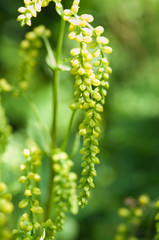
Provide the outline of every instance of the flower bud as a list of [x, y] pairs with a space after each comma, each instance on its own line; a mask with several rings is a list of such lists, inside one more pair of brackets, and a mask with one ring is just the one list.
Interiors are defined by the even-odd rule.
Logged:
[[100, 35], [104, 32], [104, 28], [101, 26], [99, 26], [94, 29], [95, 33], [99, 36]]
[[27, 177], [25, 176], [21, 176], [18, 180], [19, 183], [25, 183], [27, 179]]
[[92, 55], [94, 58], [99, 57], [101, 53], [100, 49], [97, 50], [92, 53]]
[[130, 215], [130, 211], [126, 208], [120, 208], [118, 211], [119, 216], [126, 218]]
[[87, 133], [86, 129], [80, 129], [79, 134], [83, 136]]
[[24, 195], [28, 197], [32, 195], [32, 193], [30, 189], [26, 189], [24, 193]]
[[92, 15], [86, 14], [82, 14], [80, 18], [82, 19], [80, 20], [84, 20], [88, 22], [92, 22], [94, 19]]
[[4, 182], [0, 182], [0, 193], [2, 193], [6, 191], [6, 184]]
[[24, 149], [23, 153], [25, 158], [28, 158], [30, 155], [30, 150], [28, 149]]
[[73, 30], [73, 32], [69, 33], [68, 37], [71, 41], [72, 40], [76, 38], [76, 34]]
[[92, 93], [93, 98], [97, 100], [97, 101], [101, 100], [101, 96], [99, 92], [95, 91], [93, 91], [93, 95]]
[[33, 188], [32, 191], [33, 194], [36, 195], [40, 195], [41, 193], [40, 188]]
[[111, 54], [112, 52], [112, 48], [107, 46], [105, 46], [104, 48], [103, 46], [103, 51], [107, 54]]
[[143, 195], [139, 196], [139, 200], [138, 198], [139, 204], [143, 205], [147, 205], [148, 204], [150, 200], [148, 196], [146, 195]]
[[80, 48], [73, 48], [72, 50], [71, 48], [70, 54], [73, 56], [79, 55], [80, 53]]
[[20, 209], [21, 208], [26, 208], [28, 204], [28, 199], [27, 199], [20, 201], [18, 205]]

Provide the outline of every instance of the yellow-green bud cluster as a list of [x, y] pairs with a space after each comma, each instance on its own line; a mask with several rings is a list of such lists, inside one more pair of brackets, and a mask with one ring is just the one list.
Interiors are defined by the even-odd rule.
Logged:
[[[72, 9], [65, 9], [63, 12], [63, 19], [66, 21], [71, 20], [71, 17], [78, 13], [80, 0], [74, 0], [72, 5], [71, 8]], [[72, 19], [73, 21], [75, 20], [73, 19]]]
[[55, 236], [57, 228], [54, 224], [51, 219], [49, 219], [44, 223], [42, 223], [42, 225], [45, 231], [45, 238], [49, 240], [50, 239], [51, 240], [55, 239]]
[[155, 204], [155, 206], [157, 210], [157, 212], [155, 216], [156, 224], [156, 231], [155, 240], [159, 240], [159, 200], [157, 200]]
[[[26, 198], [20, 201], [19, 204], [19, 208], [26, 209], [24, 214], [21, 217], [19, 223], [19, 227], [20, 231], [14, 231], [15, 238], [18, 234], [24, 235], [25, 236], [30, 235], [33, 237], [30, 232], [33, 232], [37, 237], [37, 232], [39, 232], [39, 228], [42, 232], [41, 224], [37, 221], [37, 217], [39, 214], [43, 214], [43, 209], [40, 205], [38, 198], [37, 200], [38, 197], [41, 193], [40, 189], [38, 186], [38, 182], [40, 182], [41, 178], [39, 174], [37, 172], [37, 167], [41, 166], [41, 150], [37, 148], [31, 151], [28, 149], [24, 149], [24, 156], [26, 160], [27, 161], [23, 164], [22, 164], [20, 168], [23, 173], [23, 174], [19, 179], [18, 181], [23, 184], [25, 184], [25, 189], [24, 194]], [[37, 239], [39, 238], [34, 238]]]
[[42, 45], [42, 42], [40, 38], [43, 36], [49, 37], [51, 32], [42, 25], [39, 26], [33, 29], [33, 31], [27, 32], [25, 36], [25, 39], [21, 41], [20, 45], [21, 61], [19, 72], [19, 81], [20, 89], [24, 91], [25, 90], [28, 88], [28, 84], [30, 80], [32, 74], [33, 74], [36, 63], [36, 59], [38, 54], [39, 49]]
[[1, 97], [0, 100], [0, 154], [2, 154], [4, 152], [7, 145], [9, 136], [10, 136], [11, 131], [11, 127], [8, 125], [7, 120], [6, 118], [4, 109], [1, 103]]
[[55, 208], [56, 208], [55, 213], [55, 224], [57, 228], [57, 231], [61, 231], [62, 229], [65, 217], [65, 212], [67, 212], [69, 208], [72, 213], [76, 214], [78, 209], [77, 204], [77, 194], [76, 190], [77, 186], [76, 183], [77, 177], [75, 173], [70, 171], [72, 166], [73, 166], [73, 162], [69, 159], [67, 154], [57, 149], [53, 155], [52, 157], [53, 163], [53, 168], [55, 176], [54, 177], [54, 201], [56, 205]]
[[105, 54], [110, 54], [113, 50], [106, 44], [110, 43], [108, 39], [101, 35], [104, 31], [103, 27], [99, 26], [94, 29], [90, 24], [93, 20], [93, 16], [88, 14], [83, 14], [80, 16], [77, 15], [78, 7], [74, 7], [79, 4], [79, 1], [74, 1], [73, 6], [73, 9], [77, 9], [77, 11], [69, 10], [68, 9], [64, 10], [64, 19], [70, 23], [69, 30], [70, 32], [68, 36], [70, 40], [76, 40], [79, 45], [77, 48], [73, 48], [70, 53], [73, 57], [72, 61], [71, 59], [72, 67], [71, 74], [75, 75], [74, 96], [74, 102], [78, 104], [75, 108], [84, 109], [86, 113], [83, 122], [80, 126], [79, 130], [79, 134], [83, 136], [84, 141], [83, 142], [84, 148], [80, 151], [84, 155], [82, 159], [85, 161], [82, 164], [83, 169], [82, 173], [83, 177], [81, 178], [79, 187], [81, 190], [79, 198], [79, 205], [83, 206], [87, 204], [87, 200], [90, 196], [90, 189], [94, 187], [93, 177], [96, 176], [95, 165], [99, 163], [99, 159], [95, 156], [99, 152], [98, 143], [97, 139], [100, 133], [99, 123], [101, 119], [100, 115], [103, 110], [103, 106], [105, 102], [105, 98], [107, 94], [107, 90], [109, 87], [108, 78], [109, 80], [109, 75], [112, 71], [109, 65], [108, 59], [106, 58]]
[[150, 200], [148, 196], [146, 195], [143, 195], [139, 196], [138, 200], [131, 199], [131, 198], [126, 200], [126, 202], [128, 206], [120, 208], [118, 211], [118, 215], [122, 218], [123, 222], [119, 224], [117, 228], [117, 232], [114, 238], [114, 240], [138, 240], [138, 238], [137, 236], [133, 236], [132, 233], [136, 233], [137, 232], [136, 229], [140, 226], [141, 222], [141, 218], [142, 218], [146, 207], [147, 207], [150, 202]]
[[12, 90], [12, 86], [10, 85], [6, 79], [2, 78], [0, 78], [0, 93], [1, 91], [6, 92], [10, 92]]
[[63, 16], [63, 6], [61, 2], [63, 1], [60, 0], [53, 0], [54, 4], [55, 2], [55, 6], [57, 13], [61, 16]]
[[20, 21], [22, 27], [23, 26], [26, 24], [26, 25], [31, 26], [31, 19], [32, 17], [36, 17], [38, 12], [41, 12], [41, 8], [44, 7], [48, 6], [48, 5], [51, 0], [24, 0], [25, 7], [24, 5], [24, 7], [20, 7], [18, 10], [21, 14], [18, 16], [17, 21]]
[[0, 239], [4, 240], [8, 240], [12, 238], [12, 235], [10, 230], [6, 227], [8, 220], [8, 214], [9, 214], [13, 211], [14, 207], [12, 203], [11, 204], [12, 195], [6, 191], [7, 189], [6, 184], [4, 182], [0, 182]]

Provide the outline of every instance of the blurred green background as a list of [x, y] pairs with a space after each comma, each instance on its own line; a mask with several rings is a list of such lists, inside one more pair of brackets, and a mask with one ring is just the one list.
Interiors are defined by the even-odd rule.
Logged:
[[[113, 70], [113, 74], [110, 78], [110, 89], [106, 101], [105, 112], [103, 113], [102, 132], [100, 138], [101, 154], [100, 152], [101, 165], [97, 167], [96, 188], [93, 190], [89, 205], [76, 216], [69, 215], [65, 225], [64, 232], [57, 235], [57, 240], [113, 240], [116, 226], [118, 222], [117, 211], [119, 207], [123, 206], [124, 199], [130, 196], [135, 198], [144, 193], [149, 194], [153, 200], [159, 195], [159, 106], [159, 33], [158, 29], [159, 21], [159, 0], [93, 0], [89, 1], [81, 0], [80, 13], [88, 13], [96, 17], [93, 26], [102, 25], [105, 29], [105, 36], [109, 38], [113, 52], [110, 58], [110, 64]], [[16, 178], [20, 174], [18, 165], [22, 161], [21, 152], [26, 143], [26, 138], [31, 137], [38, 141], [42, 141], [37, 124], [29, 106], [23, 98], [12, 98], [9, 94], [3, 96], [3, 102], [9, 122], [13, 129], [7, 152], [4, 156], [5, 168], [5, 178], [15, 195], [14, 200], [16, 205], [19, 199], [18, 191], [20, 187], [16, 182]], [[16, 81], [19, 62], [19, 43], [24, 37], [25, 32], [31, 29], [27, 26], [22, 28], [16, 21], [18, 7], [23, 5], [22, 1], [9, 0], [5, 1], [0, 0], [0, 78], [5, 77], [9, 82]], [[38, 108], [43, 121], [49, 128], [51, 123], [51, 74], [44, 61], [45, 49], [41, 49], [30, 93]], [[59, 98], [60, 105], [58, 118], [59, 130], [58, 128], [59, 142], [62, 140], [71, 112], [68, 107], [73, 98], [73, 78], [67, 73], [61, 75]], [[43, 10], [34, 21], [31, 28], [43, 23], [53, 31], [50, 41], [54, 49], [56, 43], [59, 19], [54, 9], [54, 4], [52, 3]], [[73, 125], [68, 151], [70, 151], [78, 125], [82, 119], [80, 115], [77, 115]], [[67, 30], [64, 38], [63, 57], [69, 56], [69, 52], [74, 43], [68, 41]], [[78, 152], [74, 158], [76, 171], [79, 173], [81, 157]], [[66, 0], [64, 4], [65, 8], [70, 7], [72, 0]]]

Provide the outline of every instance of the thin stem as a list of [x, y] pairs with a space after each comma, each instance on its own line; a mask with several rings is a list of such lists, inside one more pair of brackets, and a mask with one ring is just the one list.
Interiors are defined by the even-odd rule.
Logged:
[[49, 41], [47, 37], [45, 36], [46, 35], [42, 36], [42, 38], [44, 42], [50, 61], [52, 70], [56, 65], [56, 63], [55, 59], [54, 54]]
[[61, 147], [62, 151], [65, 151], [69, 137], [71, 129], [72, 124], [76, 110], [75, 109], [72, 113], [68, 127], [64, 140]]
[[57, 41], [56, 58], [56, 67], [54, 71], [53, 80], [53, 90], [52, 88], [53, 96], [53, 116], [52, 129], [51, 133], [52, 137], [52, 147], [55, 149], [57, 145], [57, 117], [58, 99], [58, 89], [59, 71], [58, 66], [60, 59], [62, 47], [65, 24], [65, 21], [61, 18], [60, 26], [59, 31], [58, 39]]
[[26, 100], [30, 106], [32, 110], [39, 125], [39, 127], [40, 127], [45, 139], [48, 139], [49, 144], [47, 145], [45, 140], [45, 146], [46, 144], [45, 148], [47, 153], [49, 150], [48, 145], [51, 145], [51, 139], [49, 138], [49, 134], [47, 129], [43, 123], [42, 122], [36, 106], [30, 97], [23, 93], [23, 95]]
[[[54, 70], [53, 71], [53, 76], [52, 95], [53, 114], [52, 129], [51, 128], [52, 145], [52, 149], [55, 149], [57, 146], [57, 118], [58, 100], [58, 88], [59, 74], [59, 70], [58, 65], [59, 65], [62, 48], [63, 39], [65, 24], [64, 20], [61, 18], [59, 33], [57, 41], [56, 56], [56, 66]], [[52, 166], [52, 160], [50, 157], [50, 175], [49, 194], [48, 201], [46, 205], [47, 208], [45, 218], [46, 219], [50, 218], [52, 214], [53, 204], [53, 189], [54, 181], [53, 183], [54, 172]]]

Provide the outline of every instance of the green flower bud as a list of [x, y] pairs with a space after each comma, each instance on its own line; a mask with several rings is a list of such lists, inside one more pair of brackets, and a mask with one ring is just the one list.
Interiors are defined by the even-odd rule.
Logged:
[[18, 206], [20, 207], [18, 208], [26, 208], [28, 204], [28, 200], [26, 199], [21, 201], [20, 201]]
[[31, 213], [35, 213], [42, 214], [43, 212], [43, 208], [39, 206], [32, 206], [31, 211], [33, 212]]
[[79, 134], [83, 136], [87, 133], [86, 129], [80, 129]]
[[107, 65], [106, 69], [109, 74], [113, 73], [112, 72], [112, 69], [108, 66]]
[[18, 180], [19, 183], [25, 183], [27, 179], [26, 176], [21, 176]]
[[93, 98], [97, 100], [97, 101], [101, 100], [101, 96], [99, 92], [95, 91], [93, 91], [93, 95], [92, 93]]
[[32, 41], [36, 39], [37, 37], [35, 33], [35, 32], [32, 31], [27, 33], [26, 34], [25, 36], [27, 40]]
[[96, 111], [99, 112], [103, 112], [103, 106], [100, 104], [96, 104]]
[[139, 204], [143, 205], [147, 205], [150, 201], [149, 197], [146, 195], [143, 195], [139, 196], [139, 200], [138, 198]]
[[135, 216], [140, 217], [144, 214], [143, 213], [142, 209], [138, 208], [136, 210], [135, 208], [134, 214]]
[[7, 218], [6, 220], [6, 215], [4, 213], [0, 212], [0, 228], [1, 228], [6, 224]]
[[31, 179], [35, 178], [34, 177], [34, 173], [33, 172], [29, 172], [28, 174], [28, 178]]
[[25, 230], [28, 232], [32, 231], [33, 227], [33, 225], [32, 224], [28, 224], [27, 226], [26, 224]]
[[94, 29], [95, 33], [99, 36], [104, 32], [104, 28], [101, 26], [99, 26]]
[[0, 91], [8, 92], [12, 90], [12, 88], [10, 84], [5, 80], [7, 79], [1, 78], [0, 81]]
[[29, 214], [25, 213], [21, 216], [21, 221], [29, 221]]
[[37, 231], [40, 227], [41, 229], [41, 226], [39, 222], [35, 222], [34, 225], [34, 227]]
[[25, 158], [31, 157], [30, 156], [30, 150], [28, 149], [24, 149], [23, 153]]
[[111, 54], [112, 52], [112, 48], [107, 46], [105, 46], [104, 48], [103, 46], [103, 51], [107, 54]]
[[40, 188], [36, 188], [38, 187], [32, 189], [32, 193], [35, 195], [40, 195], [41, 193]]
[[20, 170], [23, 171], [27, 170], [27, 166], [25, 164], [21, 164], [20, 166]]
[[0, 210], [3, 214], [4, 213], [8, 214], [12, 212], [14, 208], [13, 204], [7, 200], [2, 198], [1, 200], [0, 198]]
[[32, 193], [30, 189], [26, 189], [24, 193], [24, 195], [28, 197], [32, 195]]
[[21, 49], [29, 49], [30, 47], [30, 42], [27, 40], [22, 40], [20, 44]]
[[130, 211], [126, 208], [120, 208], [118, 211], [119, 216], [124, 217], [122, 218], [126, 218], [130, 215]]
[[127, 231], [127, 227], [126, 224], [120, 224], [117, 229], [119, 231], [117, 232], [123, 233]]
[[33, 180], [36, 182], [39, 182], [41, 180], [41, 176], [38, 174], [34, 174]]
[[0, 182], [0, 193], [2, 193], [6, 191], [6, 184], [4, 182]]

